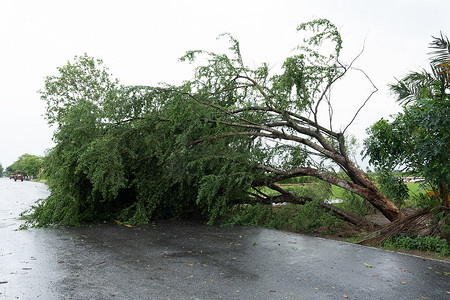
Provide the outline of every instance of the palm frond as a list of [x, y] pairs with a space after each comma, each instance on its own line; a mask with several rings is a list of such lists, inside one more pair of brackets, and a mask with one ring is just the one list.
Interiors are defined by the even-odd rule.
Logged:
[[432, 36], [433, 40], [430, 44], [429, 48], [434, 49], [436, 50], [429, 52], [431, 63], [432, 65], [437, 66], [443, 66], [447, 68], [449, 68], [450, 60], [450, 43], [448, 37], [443, 35], [441, 31], [439, 38], [437, 37]]
[[435, 80], [432, 75], [425, 70], [422, 70], [422, 72], [412, 72], [410, 73], [402, 79], [398, 80], [396, 84], [389, 84], [389, 88], [397, 97], [397, 101], [402, 104], [406, 105], [415, 99], [419, 97], [430, 96], [432, 93], [431, 86], [432, 88], [432, 82]]

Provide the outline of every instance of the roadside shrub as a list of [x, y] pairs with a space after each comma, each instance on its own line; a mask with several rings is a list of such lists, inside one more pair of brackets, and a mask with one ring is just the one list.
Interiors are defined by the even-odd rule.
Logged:
[[384, 241], [383, 245], [385, 248], [392, 249], [414, 250], [434, 252], [441, 255], [450, 255], [450, 248], [448, 243], [446, 239], [441, 239], [440, 236], [419, 236], [415, 237], [403, 236], [392, 236]]

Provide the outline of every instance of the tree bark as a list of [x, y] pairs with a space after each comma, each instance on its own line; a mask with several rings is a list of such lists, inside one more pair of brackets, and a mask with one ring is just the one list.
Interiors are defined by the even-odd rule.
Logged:
[[348, 164], [349, 175], [352, 179], [352, 181], [357, 181], [358, 185], [362, 188], [359, 195], [368, 201], [385, 216], [388, 220], [393, 221], [400, 217], [400, 211], [398, 207], [389, 199], [383, 195], [373, 181], [371, 181], [363, 171], [358, 169], [351, 163]]

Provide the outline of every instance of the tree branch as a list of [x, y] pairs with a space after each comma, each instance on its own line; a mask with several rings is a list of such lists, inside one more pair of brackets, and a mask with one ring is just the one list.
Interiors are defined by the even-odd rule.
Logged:
[[348, 128], [354, 121], [359, 113], [362, 109], [367, 103], [373, 95], [375, 93], [379, 90], [378, 89], [367, 74], [362, 70], [360, 69], [354, 69], [358, 70], [364, 74], [366, 78], [367, 78], [374, 88], [374, 89], [363, 103], [359, 108], [355, 114], [352, 119], [342, 132], [345, 133]]

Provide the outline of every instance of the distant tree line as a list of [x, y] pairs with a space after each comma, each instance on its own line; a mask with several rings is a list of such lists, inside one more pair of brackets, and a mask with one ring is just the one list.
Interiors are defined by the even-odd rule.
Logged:
[[20, 173], [35, 178], [38, 176], [42, 167], [43, 157], [29, 154], [23, 154], [12, 164], [5, 169], [6, 175], [13, 173], [15, 174]]

